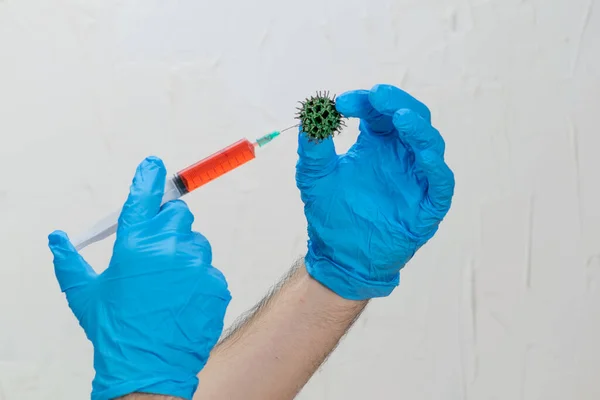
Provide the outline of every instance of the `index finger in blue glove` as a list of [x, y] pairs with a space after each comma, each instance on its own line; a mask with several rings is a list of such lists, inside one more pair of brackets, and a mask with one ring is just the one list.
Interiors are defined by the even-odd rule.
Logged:
[[[360, 118], [366, 125], [367, 131], [378, 134], [388, 134], [394, 131], [394, 127], [390, 117], [379, 112], [373, 107], [369, 99], [370, 92], [367, 90], [357, 90], [344, 93], [336, 98], [336, 109], [344, 116], [350, 118]], [[409, 104], [405, 105], [408, 109]]]
[[427, 193], [421, 203], [421, 209], [419, 215], [419, 219], [421, 222], [421, 227], [429, 231], [434, 227], [438, 225], [445, 216], [451, 205], [455, 184], [455, 180], [453, 172], [439, 155], [429, 150], [423, 150], [416, 158], [420, 163], [422, 169], [428, 183]]
[[395, 111], [399, 109], [410, 109], [416, 112], [429, 122], [431, 117], [429, 109], [422, 103], [406, 92], [396, 87], [389, 85], [380, 84], [375, 86], [370, 90], [359, 90], [351, 91], [341, 94], [336, 100], [336, 107], [339, 112], [346, 117], [357, 118], [361, 119], [366, 125], [368, 131], [377, 134], [391, 134], [394, 130], [394, 126], [392, 121], [392, 117]]
[[132, 182], [129, 195], [122, 210], [119, 220], [119, 228], [135, 225], [149, 220], [157, 215], [160, 209], [166, 180], [166, 169], [162, 161], [156, 157], [148, 157], [139, 164]]
[[428, 123], [431, 123], [431, 113], [428, 107], [424, 104], [406, 92], [392, 85], [379, 84], [373, 87], [369, 94], [369, 100], [374, 109], [380, 113], [392, 117], [399, 109], [409, 109], [416, 113]]
[[417, 169], [421, 171], [428, 184], [427, 192], [422, 209], [429, 214], [433, 214], [441, 219], [446, 213], [450, 207], [455, 185], [453, 173], [445, 162], [443, 157], [444, 143], [439, 132], [414, 111], [404, 109], [397, 111], [394, 115], [393, 121], [399, 133], [401, 140], [409, 146], [415, 155], [415, 162]]
[[394, 113], [393, 120], [394, 125], [400, 136], [400, 139], [414, 152], [427, 149], [435, 152], [439, 155], [443, 157], [445, 152], [445, 143], [441, 135], [438, 130], [434, 128], [431, 124], [414, 111], [407, 109], [399, 109]]
[[97, 276], [96, 272], [92, 268], [77, 251], [70, 241], [66, 233], [59, 231], [55, 231], [48, 236], [49, 247], [54, 257], [53, 263], [56, 277], [62, 292], [67, 292], [67, 298], [69, 289], [83, 286], [94, 280]]
[[168, 202], [162, 206], [158, 215], [158, 219], [163, 226], [161, 230], [162, 232], [174, 231], [184, 233], [191, 233], [192, 226], [194, 221], [194, 216], [185, 202], [181, 199], [177, 199]]
[[[192, 232], [190, 239], [190, 244], [189, 249], [190, 253], [194, 255], [195, 264], [199, 266], [202, 265], [212, 265], [212, 248], [209, 242], [205, 236], [198, 232]], [[225, 280], [224, 276], [222, 280]]]

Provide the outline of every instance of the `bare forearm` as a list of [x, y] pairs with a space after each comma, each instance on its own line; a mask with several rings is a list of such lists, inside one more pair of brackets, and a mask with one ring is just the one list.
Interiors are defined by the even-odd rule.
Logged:
[[213, 351], [206, 366], [200, 374], [200, 384], [195, 398], [199, 400], [207, 399], [216, 400], [224, 399], [233, 400], [293, 399], [336, 346], [361, 313], [367, 303], [343, 299], [314, 280], [308, 275], [303, 263], [299, 263], [281, 284], [243, 319]]

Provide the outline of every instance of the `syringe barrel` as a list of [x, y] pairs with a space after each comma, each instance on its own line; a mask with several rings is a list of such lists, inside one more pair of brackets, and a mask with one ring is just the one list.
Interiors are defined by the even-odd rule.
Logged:
[[[255, 158], [255, 144], [246, 139], [241, 140], [182, 170], [166, 181], [165, 192], [161, 204], [177, 199]], [[74, 238], [73, 243], [78, 251], [91, 244], [105, 238], [116, 232], [120, 210], [105, 217], [84, 235], [78, 238]]]
[[237, 142], [178, 172], [175, 178], [175, 182], [182, 193], [188, 193], [210, 182], [255, 158], [255, 144], [246, 139], [242, 139]]

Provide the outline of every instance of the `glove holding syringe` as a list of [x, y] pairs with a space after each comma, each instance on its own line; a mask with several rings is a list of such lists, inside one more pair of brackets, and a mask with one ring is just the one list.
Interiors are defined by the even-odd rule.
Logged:
[[[275, 131], [265, 135], [252, 142], [244, 138], [192, 165], [180, 171], [166, 181], [162, 204], [177, 199], [194, 190], [220, 177], [242, 165], [256, 158], [256, 148], [264, 146], [282, 133], [298, 126], [295, 125], [280, 131]], [[117, 229], [118, 221], [121, 212], [120, 210], [107, 216], [82, 236], [75, 238], [72, 242], [78, 251], [115, 233]]]

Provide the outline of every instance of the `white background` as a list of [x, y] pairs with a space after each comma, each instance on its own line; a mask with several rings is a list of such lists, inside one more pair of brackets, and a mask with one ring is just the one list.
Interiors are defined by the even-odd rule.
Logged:
[[[320, 89], [339, 93], [384, 82], [399, 85], [431, 107], [434, 123], [447, 141], [447, 158], [458, 179], [453, 207], [435, 239], [423, 248], [404, 271], [400, 288], [390, 298], [375, 300], [338, 350], [305, 389], [300, 399], [538, 400], [600, 399], [600, 199], [598, 114], [600, 110], [600, 3], [590, 0], [300, 0], [209, 1], [203, 0], [0, 0], [0, 306], [0, 400], [77, 400], [89, 397], [92, 363], [91, 348], [67, 306], [55, 280], [46, 235], [57, 228], [74, 235], [123, 203], [136, 165], [148, 154], [160, 155], [172, 172], [242, 137], [250, 138], [293, 124], [296, 102]], [[186, 198], [196, 217], [195, 227], [212, 241], [215, 265], [227, 275], [234, 296], [226, 323], [254, 304], [305, 249], [305, 222], [294, 178], [296, 135], [292, 132], [267, 147], [257, 160]], [[84, 256], [101, 271], [109, 261], [112, 239], [85, 249]], [[356, 139], [356, 121], [337, 140], [342, 152]]]

